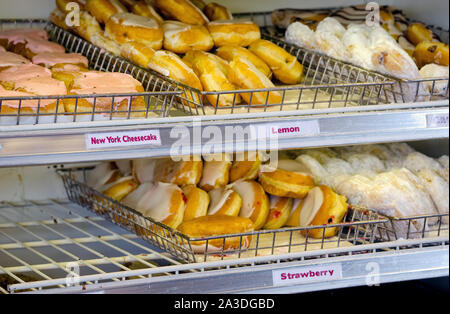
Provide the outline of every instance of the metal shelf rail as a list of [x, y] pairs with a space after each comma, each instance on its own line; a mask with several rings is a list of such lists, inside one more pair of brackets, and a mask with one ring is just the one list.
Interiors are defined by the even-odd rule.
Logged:
[[[91, 217], [88, 212], [76, 205], [63, 201], [49, 200], [45, 202], [6, 203], [0, 204], [0, 254], [2, 262], [0, 266], [0, 279], [8, 278], [9, 285], [0, 287], [0, 293], [232, 293], [245, 293], [304, 292], [398, 281], [448, 276], [449, 271], [448, 254], [449, 240], [447, 236], [416, 240], [402, 240], [390, 242], [271, 256], [263, 256], [245, 259], [217, 261], [193, 264], [181, 264], [160, 251], [141, 241], [135, 236], [98, 217]], [[306, 272], [324, 267], [338, 271], [336, 277], [326, 281], [281, 283], [278, 279], [280, 273], [293, 273]], [[76, 279], [78, 265], [80, 276], [77, 281], [66, 281]], [[246, 275], [249, 280], [237, 280]]]

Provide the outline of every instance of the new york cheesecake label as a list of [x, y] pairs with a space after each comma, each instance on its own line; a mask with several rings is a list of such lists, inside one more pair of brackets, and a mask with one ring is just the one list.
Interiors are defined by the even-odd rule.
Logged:
[[132, 146], [143, 146], [147, 145], [156, 146], [161, 146], [161, 139], [159, 130], [143, 130], [141, 131], [126, 131], [106, 133], [86, 134], [86, 148], [89, 150], [107, 148], [116, 148]]

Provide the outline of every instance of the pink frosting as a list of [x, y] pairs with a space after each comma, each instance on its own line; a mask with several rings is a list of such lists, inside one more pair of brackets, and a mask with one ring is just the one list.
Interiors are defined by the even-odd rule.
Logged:
[[32, 64], [13, 66], [1, 72], [0, 73], [0, 81], [14, 82], [27, 79], [34, 78], [44, 78], [51, 77], [52, 75], [51, 71], [47, 68]]
[[67, 94], [67, 90], [64, 82], [54, 79], [50, 77], [38, 77], [40, 78], [35, 78], [20, 80], [15, 83], [15, 89], [23, 89], [31, 93], [42, 96], [54, 96], [65, 95]]
[[49, 52], [45, 52], [37, 55], [31, 60], [35, 64], [42, 64], [47, 67], [51, 67], [57, 64], [82, 64], [86, 67], [88, 67], [88, 59], [80, 54], [70, 53], [61, 53]]
[[0, 39], [8, 39], [8, 41], [16, 40], [21, 37], [28, 36], [34, 38], [39, 38], [44, 40], [48, 40], [49, 39], [48, 34], [45, 30], [41, 29], [29, 28], [25, 29], [12, 29], [8, 30], [0, 31]]
[[[108, 94], [112, 93], [121, 94], [128, 94], [137, 93], [137, 87], [141, 85], [139, 81], [135, 80], [131, 75], [120, 73], [115, 73], [91, 71], [82, 74], [74, 80], [74, 86], [77, 88], [70, 91], [78, 95], [101, 94]], [[101, 97], [103, 98], [97, 98], [96, 104], [100, 107], [109, 107], [112, 103], [112, 98]], [[129, 99], [131, 97], [115, 97], [114, 102], [115, 104], [119, 103], [125, 99]], [[87, 99], [90, 103], [94, 103], [94, 99]]]
[[0, 46], [0, 52], [6, 52], [6, 49], [2, 46]]
[[0, 52], [0, 67], [8, 67], [17, 65], [30, 64], [30, 61], [20, 55], [8, 52]]
[[48, 52], [52, 53], [65, 53], [65, 48], [62, 46], [56, 43], [41, 39], [42, 38], [33, 38], [29, 36], [25, 36], [24, 38], [24, 42], [26, 42], [26, 48], [27, 48], [31, 51], [36, 54]]
[[[19, 100], [2, 100], [0, 103], [1, 106], [6, 106], [14, 108], [18, 108], [20, 103], [21, 107], [24, 107], [33, 108], [37, 108], [38, 104], [38, 101], [34, 100], [22, 100], [21, 105]], [[33, 94], [21, 92], [14, 91], [10, 91], [5, 89], [0, 84], [0, 98], [3, 97], [27, 97], [34, 96]]]

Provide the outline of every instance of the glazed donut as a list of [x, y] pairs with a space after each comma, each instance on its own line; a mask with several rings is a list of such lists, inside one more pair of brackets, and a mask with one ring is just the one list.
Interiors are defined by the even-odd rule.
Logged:
[[50, 13], [49, 19], [52, 23], [65, 30], [71, 30], [72, 28], [73, 27], [69, 27], [66, 22], [66, 13], [65, 13], [57, 8]]
[[[216, 92], [233, 91], [238, 89], [235, 85], [231, 83], [227, 77], [226, 71], [229, 71], [229, 66], [224, 64], [225, 61], [219, 61], [220, 58], [214, 55], [207, 53], [197, 53], [193, 61], [192, 66], [193, 69], [198, 76], [205, 91], [212, 92]], [[231, 107], [233, 103], [237, 104], [241, 102], [241, 98], [239, 94], [232, 93], [228, 94], [217, 95], [213, 94], [205, 95], [211, 105], [215, 107]]]
[[208, 51], [214, 47], [214, 43], [212, 38], [205, 26], [199, 25], [191, 25], [176, 21], [168, 21], [163, 24], [164, 38], [164, 49], [180, 54], [184, 54], [190, 50], [195, 49], [195, 50]]
[[146, 17], [154, 19], [158, 24], [162, 25], [164, 22], [163, 18], [157, 13], [153, 6], [149, 4], [142, 0], [135, 2], [131, 7], [131, 12], [137, 15]]
[[[304, 201], [299, 218], [299, 227], [304, 228], [311, 226], [318, 226], [334, 224], [339, 224], [343, 221], [348, 209], [347, 199], [343, 196], [336, 194], [330, 187], [324, 186], [319, 186], [312, 189], [308, 194]], [[302, 235], [307, 235], [313, 238], [329, 238], [335, 236], [338, 231], [338, 227], [333, 228], [319, 229], [311, 229], [302, 231]]]
[[182, 188], [187, 200], [186, 204], [186, 208], [183, 220], [184, 222], [187, 221], [192, 220], [196, 218], [206, 216], [208, 211], [210, 200], [209, 194], [201, 189], [198, 188], [194, 185], [188, 185]]
[[430, 30], [424, 25], [420, 23], [412, 23], [408, 28], [406, 32], [406, 36], [410, 42], [416, 46], [422, 42], [432, 42], [433, 40], [433, 32]]
[[[189, 66], [193, 68], [195, 63], [196, 59], [200, 57], [206, 57], [210, 58], [214, 63], [215, 61], [215, 66], [226, 75], [228, 75], [228, 74], [230, 70], [229, 63], [225, 60], [218, 56], [214, 54], [198, 50], [189, 50], [185, 55], [182, 60]], [[201, 65], [199, 65], [199, 68], [201, 68]]]
[[254, 180], [258, 178], [259, 170], [262, 163], [261, 160], [260, 153], [256, 152], [246, 152], [244, 153], [237, 153], [232, 166], [230, 170], [230, 181], [231, 183], [235, 182], [239, 180]]
[[203, 161], [201, 161], [200, 157], [194, 156], [193, 158], [191, 157], [189, 161], [174, 161], [170, 158], [162, 159], [158, 160], [157, 164], [155, 168], [154, 180], [162, 182], [175, 184], [180, 186], [191, 185], [197, 185], [199, 182], [202, 175], [203, 169]]
[[121, 56], [127, 59], [144, 68], [146, 68], [155, 54], [155, 50], [141, 43], [135, 42], [129, 42], [121, 45]]
[[[249, 61], [247, 59], [236, 57], [230, 64], [231, 71], [228, 76], [229, 80], [240, 88], [243, 89], [266, 89], [275, 88], [275, 85], [260, 71]], [[240, 93], [243, 99], [250, 105], [280, 104], [283, 99], [281, 93], [276, 91], [272, 92], [265, 92]]]
[[88, 69], [76, 65], [68, 64], [59, 64], [51, 68], [52, 77], [57, 80], [62, 81], [65, 83], [67, 90], [69, 90], [72, 88], [75, 78], [80, 76], [83, 72], [88, 72]]
[[236, 46], [224, 46], [217, 49], [216, 54], [221, 58], [229, 62], [233, 61], [234, 57], [239, 57], [247, 59], [250, 62], [259, 70], [266, 76], [270, 79], [272, 76], [272, 72], [270, 68], [263, 60], [247, 49], [242, 47]]
[[121, 44], [132, 41], [133, 42], [138, 42], [146, 45], [156, 50], [161, 49], [163, 45], [164, 34], [158, 23], [154, 19], [129, 13], [119, 13], [112, 16], [105, 24], [105, 36]]
[[[122, 73], [110, 73], [93, 71], [89, 71], [75, 77], [72, 88], [68, 94], [73, 95], [109, 94], [111, 93], [126, 94], [139, 93], [144, 91], [142, 84], [129, 75]], [[140, 96], [132, 97], [99, 97], [95, 100], [92, 98], [64, 99], [63, 102], [67, 113], [93, 113], [95, 103], [95, 112], [111, 115], [111, 110], [114, 116], [127, 116], [131, 109], [131, 116], [136, 116], [140, 117], [145, 116], [146, 108], [144, 97]]]
[[126, 8], [121, 4], [119, 0], [86, 0], [86, 10], [96, 18], [99, 23], [104, 24], [114, 15], [119, 13], [123, 13], [127, 12]]
[[233, 17], [229, 10], [225, 7], [216, 3], [208, 3], [203, 9], [203, 11], [210, 21], [225, 20], [231, 20], [234, 18]]
[[144, 216], [166, 225], [174, 230], [182, 223], [186, 206], [185, 197], [182, 190], [176, 185], [158, 182], [154, 184], [150, 183], [143, 184], [121, 201], [127, 206], [134, 209], [139, 212]]
[[276, 169], [269, 166], [262, 166], [259, 176], [259, 180], [261, 184], [266, 192], [275, 196], [285, 197], [300, 198], [300, 199], [304, 198], [307, 194], [314, 186], [314, 178], [309, 174], [298, 172], [291, 172], [280, 169]]
[[270, 209], [269, 213], [268, 218], [263, 228], [270, 230], [276, 230], [281, 228], [286, 225], [293, 207], [293, 200], [290, 198], [282, 198], [275, 196], [270, 196]]
[[261, 39], [261, 33], [260, 29], [258, 25], [252, 22], [242, 21], [244, 22], [222, 21], [216, 21], [214, 22], [208, 23], [207, 27], [211, 34], [213, 38], [216, 47], [229, 46], [237, 45], [238, 46], [247, 47], [255, 41]]
[[260, 58], [269, 65], [273, 72], [275, 77], [276, 78], [283, 83], [293, 85], [301, 83], [303, 79], [303, 67], [297, 59], [282, 48], [271, 42], [266, 40], [258, 40], [250, 45], [249, 50]]
[[122, 200], [136, 189], [138, 188], [138, 184], [135, 181], [133, 177], [123, 177], [115, 182], [110, 184], [110, 186], [105, 187], [101, 192], [108, 197], [109, 197], [114, 200], [119, 202]]
[[31, 62], [23, 57], [19, 55], [9, 52], [0, 52], [0, 71], [10, 67], [15, 66], [30, 64]]
[[253, 231], [253, 225], [251, 220], [247, 218], [221, 215], [214, 216], [207, 216], [184, 222], [179, 226], [178, 230], [182, 233], [194, 239], [199, 239], [211, 237], [221, 237], [217, 239], [210, 239], [202, 241], [192, 241], [190, 244], [195, 253], [201, 253], [199, 254], [210, 253], [225, 252], [235, 250], [240, 250], [248, 248], [250, 246], [252, 239], [251, 235], [233, 237], [226, 235], [249, 233]]
[[175, 54], [168, 51], [160, 50], [155, 52], [148, 65], [150, 69], [161, 74], [181, 83], [199, 90], [203, 90], [202, 84], [193, 69], [188, 66], [182, 59]]
[[203, 173], [200, 181], [199, 186], [203, 189], [208, 192], [214, 189], [226, 186], [229, 182], [229, 172], [232, 164], [231, 160], [231, 156], [228, 154], [220, 154], [218, 155], [210, 156], [204, 163]]
[[202, 11], [197, 8], [191, 1], [187, 0], [156, 0], [155, 5], [163, 14], [165, 16], [170, 19], [174, 19], [188, 24], [195, 25], [204, 25], [209, 22], [208, 18], [204, 15]]
[[243, 201], [239, 194], [229, 187], [221, 187], [223, 188], [214, 189], [209, 192], [210, 199], [210, 203], [208, 211], [208, 215], [217, 215], [238, 216], [241, 210], [243, 203]]
[[202, 11], [204, 10], [202, 9], [204, 9], [206, 5], [204, 1], [202, 0], [191, 0], [192, 4], [193, 4]]
[[136, 0], [119, 0], [122, 5], [128, 9], [131, 9], [132, 6], [136, 4]]
[[12, 66], [0, 72], [0, 84], [8, 90], [13, 90], [15, 87], [15, 82], [28, 79], [35, 78], [48, 78], [52, 76], [52, 72], [46, 68], [31, 64], [26, 64], [24, 65]]
[[84, 10], [86, 2], [87, 1], [81, 0], [56, 0], [56, 5], [58, 9], [62, 12], [66, 13], [66, 14], [71, 12], [70, 7], [67, 5], [74, 3], [78, 4], [80, 11]]
[[90, 65], [88, 59], [80, 54], [72, 53], [42, 53], [37, 55], [32, 58], [32, 62], [37, 65], [40, 65], [49, 68], [51, 68], [59, 64], [71, 64], [86, 68]]
[[104, 33], [96, 33], [98, 34], [93, 34], [91, 37], [91, 43], [96, 46], [100, 48], [101, 48], [100, 53], [104, 53], [102, 52], [107, 51], [117, 56], [121, 56], [121, 45], [119, 44], [115, 41], [110, 39], [105, 36], [104, 37]]
[[443, 43], [437, 42], [422, 42], [417, 45], [413, 55], [419, 68], [421, 68], [426, 65], [432, 63], [444, 66], [449, 66], [449, 46]]
[[88, 41], [92, 42], [92, 38], [98, 34], [103, 34], [103, 31], [100, 25], [94, 16], [93, 16], [86, 11], [82, 11], [81, 13], [80, 11], [80, 24], [77, 26], [73, 26], [73, 30], [80, 36]]
[[34, 38], [29, 36], [25, 36], [21, 39], [12, 41], [9, 45], [9, 50], [14, 53], [21, 55], [28, 59], [31, 59], [38, 54], [45, 53], [65, 53], [65, 48], [59, 44], [42, 39], [38, 38]]
[[239, 181], [231, 185], [232, 189], [239, 194], [242, 199], [242, 206], [239, 215], [242, 217], [248, 218], [252, 220], [255, 230], [261, 229], [265, 224], [267, 220], [269, 214], [270, 206], [268, 197], [264, 190], [260, 184], [254, 181]]
[[[37, 100], [2, 100], [0, 107], [0, 113], [6, 115], [28, 114], [36, 114], [36, 112], [43, 113], [56, 113], [56, 104], [54, 100], [41, 100], [40, 102]], [[0, 97], [10, 97], [14, 98], [25, 97], [35, 97], [36, 95], [30, 93], [7, 90], [0, 83]], [[64, 113], [63, 108], [57, 111], [59, 112]]]

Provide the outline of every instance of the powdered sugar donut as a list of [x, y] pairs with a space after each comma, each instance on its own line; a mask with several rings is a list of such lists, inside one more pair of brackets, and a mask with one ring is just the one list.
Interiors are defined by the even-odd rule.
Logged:
[[306, 25], [299, 22], [294, 22], [287, 28], [285, 36], [286, 40], [288, 43], [297, 45], [311, 49], [315, 49], [314, 31], [312, 30]]

